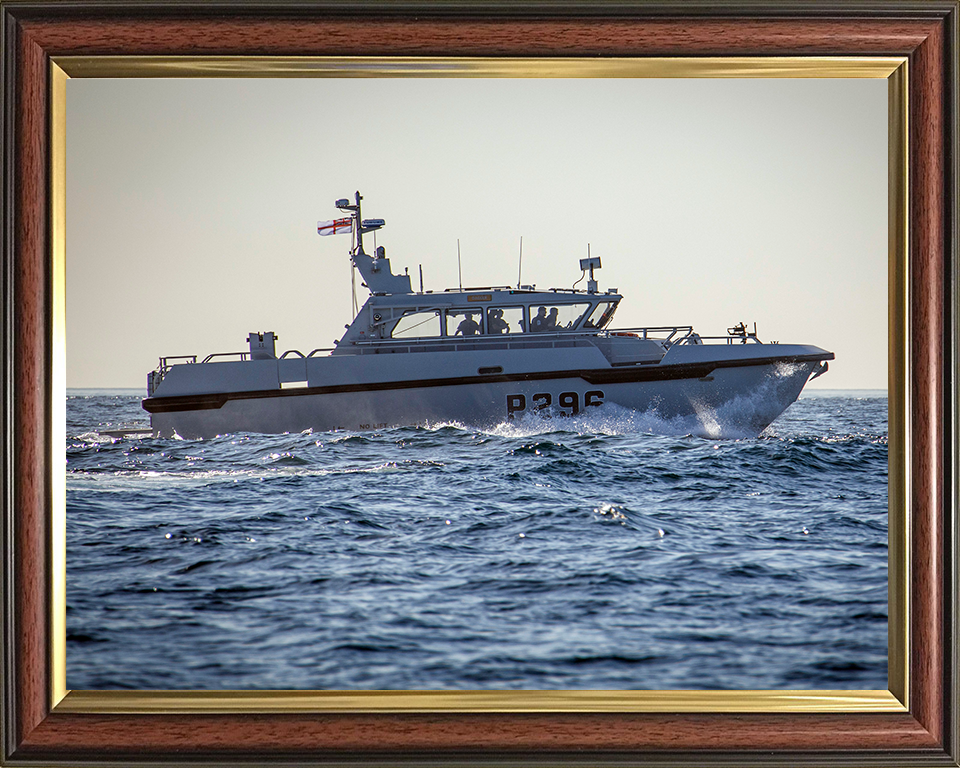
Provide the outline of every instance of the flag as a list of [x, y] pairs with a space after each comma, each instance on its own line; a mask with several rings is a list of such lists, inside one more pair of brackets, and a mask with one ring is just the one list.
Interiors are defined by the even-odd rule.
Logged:
[[324, 236], [344, 233], [352, 231], [352, 217], [348, 217], [329, 221], [324, 221], [318, 222], [318, 226], [317, 230], [319, 235]]

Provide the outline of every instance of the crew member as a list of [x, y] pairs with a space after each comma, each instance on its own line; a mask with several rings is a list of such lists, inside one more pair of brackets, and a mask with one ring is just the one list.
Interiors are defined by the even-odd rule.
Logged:
[[473, 313], [468, 313], [464, 320], [459, 325], [454, 335], [470, 336], [481, 334], [481, 327], [474, 319]]

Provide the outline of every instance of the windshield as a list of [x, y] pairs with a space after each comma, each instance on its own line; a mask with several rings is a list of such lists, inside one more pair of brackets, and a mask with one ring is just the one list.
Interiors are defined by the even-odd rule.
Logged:
[[531, 305], [530, 310], [530, 332], [553, 332], [575, 328], [581, 319], [591, 307], [589, 303], [578, 303], [576, 304], [548, 305]]
[[584, 329], [589, 328], [602, 329], [610, 322], [615, 312], [617, 306], [617, 302], [601, 302], [596, 305], [593, 311], [584, 323]]

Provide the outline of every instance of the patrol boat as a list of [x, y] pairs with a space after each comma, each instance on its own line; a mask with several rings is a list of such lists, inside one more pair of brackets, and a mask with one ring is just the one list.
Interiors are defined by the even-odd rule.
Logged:
[[384, 220], [361, 218], [361, 194], [338, 201], [335, 206], [347, 216], [317, 225], [319, 234], [351, 233], [350, 258], [371, 294], [334, 348], [277, 353], [274, 332], [250, 332], [248, 351], [210, 354], [198, 362], [195, 355], [160, 358], [159, 368], [148, 374], [148, 397], [141, 402], [158, 437], [204, 438], [235, 432], [273, 433], [338, 430], [371, 430], [398, 426], [455, 423], [484, 428], [524, 418], [567, 418], [605, 407], [651, 414], [664, 420], [693, 418], [694, 431], [713, 437], [759, 433], [796, 400], [805, 384], [825, 372], [833, 354], [815, 346], [763, 342], [741, 322], [718, 337], [700, 336], [689, 326], [609, 329], [622, 297], [615, 288], [600, 292], [594, 273], [601, 265], [599, 257], [580, 260], [581, 281], [590, 273], [585, 288], [539, 290], [529, 285], [423, 291], [413, 291], [409, 274], [394, 274], [382, 245], [370, 256], [364, 249], [363, 236], [384, 227]]

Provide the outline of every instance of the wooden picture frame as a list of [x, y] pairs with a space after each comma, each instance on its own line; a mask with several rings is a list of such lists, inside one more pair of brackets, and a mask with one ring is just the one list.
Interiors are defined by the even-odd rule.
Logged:
[[[3, 80], [3, 458], [3, 762], [17, 765], [187, 763], [260, 764], [535, 764], [905, 764], [958, 765], [957, 592], [957, 2], [801, 3], [547, 3], [429, 4], [343, 3], [37, 2], [2, 0]], [[907, 183], [890, 207], [907, 211], [906, 225], [891, 217], [891, 242], [901, 240], [909, 267], [891, 282], [892, 305], [902, 301], [907, 333], [890, 341], [906, 361], [902, 414], [893, 406], [891, 432], [899, 422], [907, 432], [903, 478], [891, 473], [908, 509], [903, 566], [895, 565], [892, 578], [903, 588], [906, 631], [900, 652], [891, 651], [891, 694], [875, 706], [845, 707], [837, 699], [804, 710], [731, 693], [728, 705], [704, 708], [688, 696], [632, 708], [600, 691], [562, 708], [550, 702], [513, 707], [501, 697], [466, 708], [461, 705], [347, 702], [319, 709], [292, 696], [271, 705], [261, 694], [180, 695], [143, 692], [134, 703], [106, 705], [61, 696], [56, 668], [62, 621], [50, 603], [64, 564], [50, 544], [58, 529], [55, 448], [62, 445], [62, 407], [52, 395], [62, 383], [57, 363], [63, 318], [56, 315], [54, 253], [61, 249], [62, 175], [56, 172], [58, 88], [64, 87], [57, 60], [95, 68], [103, 56], [133, 57], [472, 57], [476, 59], [602, 57], [904, 57], [907, 75], [891, 87], [906, 103]]]

